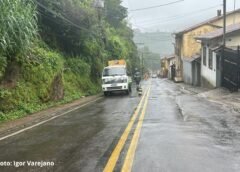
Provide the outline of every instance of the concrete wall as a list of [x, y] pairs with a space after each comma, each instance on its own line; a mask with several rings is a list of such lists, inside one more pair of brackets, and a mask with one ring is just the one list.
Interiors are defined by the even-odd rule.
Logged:
[[[200, 53], [201, 46], [195, 39], [196, 36], [198, 36], [208, 33], [217, 29], [219, 28], [212, 26], [208, 24], [206, 24], [204, 25], [199, 27], [191, 31], [187, 32], [184, 34], [183, 35], [182, 40], [177, 40], [176, 43], [177, 48], [180, 48], [180, 52], [179, 56], [182, 58], [190, 58], [194, 55], [198, 53]], [[227, 26], [236, 23], [240, 23], [240, 12], [237, 12], [237, 13], [229, 15], [226, 18], [227, 22], [226, 23]], [[222, 27], [223, 25], [223, 19], [218, 19], [218, 20], [211, 23], [211, 24]]]
[[193, 82], [193, 76], [192, 67], [192, 63], [189, 61], [183, 60], [183, 70], [184, 68], [183, 73], [183, 79], [186, 84], [191, 84], [192, 86]]
[[[200, 53], [201, 49], [201, 44], [196, 41], [195, 38], [196, 37], [215, 30], [219, 28], [214, 26], [218, 26], [222, 27], [223, 25], [223, 19], [218, 19], [218, 20], [211, 23], [213, 25], [205, 24], [194, 29], [181, 35], [176, 36], [175, 41], [176, 45], [175, 50], [175, 54], [177, 55], [176, 66], [176, 72], [177, 76], [182, 77], [184, 77], [184, 74], [186, 74], [185, 79], [183, 80], [188, 80], [189, 76], [188, 73], [189, 69], [188, 69], [184, 72], [184, 67], [182, 59], [185, 58], [191, 58], [196, 54]], [[226, 26], [236, 23], [240, 23], [240, 11], [235, 13], [227, 16], [227, 21]], [[236, 45], [238, 42], [240, 38], [238, 38], [234, 37], [228, 44], [228, 39], [227, 41], [227, 45], [229, 46]], [[189, 66], [187, 65], [185, 64], [185, 66]]]
[[[221, 85], [221, 72], [218, 68], [217, 70], [217, 55], [214, 51], [213, 54], [213, 68], [211, 69], [209, 68], [208, 59], [209, 53], [208, 55], [209, 47], [207, 47], [207, 45], [208, 43], [211, 48], [211, 46], [213, 47], [217, 45], [221, 45], [222, 39], [223, 38], [217, 38], [215, 39], [207, 42], [203, 42], [204, 45], [207, 49], [206, 61], [206, 65], [207, 66], [203, 65], [203, 58], [202, 59], [201, 62], [201, 78], [202, 86], [207, 87], [213, 88], [222, 86]], [[231, 33], [226, 35], [226, 46], [233, 47], [240, 45], [240, 31], [236, 31], [238, 32]], [[202, 51], [202, 58], [203, 57], [203, 52]]]
[[[205, 47], [207, 48], [206, 63], [206, 67], [203, 63], [203, 57], [201, 60], [201, 83], [203, 87], [214, 88], [218, 87], [217, 86], [217, 74], [216, 69], [217, 71], [216, 66], [216, 53], [213, 52], [213, 66], [211, 70], [209, 67], [209, 62], [208, 60], [209, 56], [208, 58], [209, 47]], [[203, 56], [203, 50], [202, 52], [202, 58]]]
[[200, 63], [196, 61], [194, 61], [192, 65], [193, 67], [193, 85], [196, 86], [200, 86], [201, 84], [201, 63]]
[[[226, 20], [226, 24], [227, 26], [230, 25], [237, 23], [240, 23], [240, 12], [235, 13], [230, 15], [227, 15]], [[212, 24], [217, 25], [222, 27], [223, 25], [223, 19], [219, 19], [219, 20], [212, 22]]]
[[240, 45], [240, 31], [236, 32], [235, 32], [226, 36], [226, 46], [232, 47], [230, 46], [236, 46]]
[[183, 79], [186, 84], [194, 85], [195, 86], [200, 86], [201, 80], [201, 63], [200, 65], [197, 61], [193, 61], [183, 60], [183, 68], [184, 66], [183, 75]]
[[201, 44], [196, 41], [195, 38], [196, 37], [212, 31], [216, 30], [216, 27], [206, 24], [191, 31], [184, 34], [183, 37], [182, 48], [181, 53], [182, 51], [181, 57], [184, 58], [192, 58], [192, 56], [193, 56], [200, 53], [201, 45]]
[[182, 43], [183, 43], [182, 39], [182, 35], [177, 35], [175, 38], [175, 45], [176, 43], [175, 47], [176, 63], [176, 77], [182, 78], [183, 74], [182, 72], [183, 66], [181, 58], [182, 56]]

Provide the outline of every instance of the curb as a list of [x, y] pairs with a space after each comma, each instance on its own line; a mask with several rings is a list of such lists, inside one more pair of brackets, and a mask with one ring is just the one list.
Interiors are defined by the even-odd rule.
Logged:
[[181, 89], [182, 92], [189, 94], [199, 94], [199, 93], [192, 90], [186, 87], [184, 87], [182, 83], [184, 82], [175, 82], [171, 80], [166, 79], [165, 81], [169, 83], [174, 84]]

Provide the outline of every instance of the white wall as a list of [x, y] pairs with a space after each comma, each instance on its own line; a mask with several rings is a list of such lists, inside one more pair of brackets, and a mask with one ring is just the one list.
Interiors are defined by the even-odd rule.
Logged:
[[184, 83], [192, 85], [193, 84], [193, 80], [192, 76], [193, 78], [192, 73], [192, 63], [190, 61], [184, 60], [183, 61], [183, 75]]
[[206, 59], [206, 67], [203, 63], [203, 50], [202, 53], [201, 68], [201, 77], [208, 81], [211, 86], [215, 88], [217, 85], [216, 68], [216, 54], [217, 53], [213, 52], [213, 65], [212, 69], [209, 68], [209, 64], [207, 63], [209, 63], [208, 59], [209, 53], [208, 55], [209, 51], [209, 47], [205, 47], [207, 48], [206, 54], [207, 52]]
[[[226, 24], [227, 26], [230, 25], [238, 23], [240, 23], [240, 12], [237, 12], [237, 13], [229, 15], [227, 15], [226, 20]], [[223, 26], [223, 17], [222, 19], [212, 22], [212, 24], [220, 26]]]
[[237, 46], [240, 45], [240, 31], [236, 32], [235, 32], [226, 36], [226, 46], [231, 46], [229, 47], [233, 46]]
[[[209, 83], [213, 88], [220, 86], [219, 81], [216, 80], [219, 79], [219, 73], [216, 68], [217, 68], [217, 63], [216, 54], [217, 53], [213, 52], [213, 67], [211, 70], [209, 67], [208, 60], [209, 56], [208, 51], [209, 53], [209, 47], [206, 46], [208, 43], [211, 47], [211, 45], [215, 47], [216, 45], [220, 45], [222, 41], [222, 38], [218, 38], [208, 42], [204, 42], [203, 44], [207, 49], [206, 61], [206, 65], [207, 66], [203, 65], [203, 50], [202, 52], [201, 69], [201, 77]], [[236, 32], [229, 34], [226, 35], [226, 46], [229, 47], [235, 47], [239, 45], [240, 45], [240, 31]], [[201, 81], [205, 82], [203, 80]], [[204, 83], [202, 84], [205, 85]]]

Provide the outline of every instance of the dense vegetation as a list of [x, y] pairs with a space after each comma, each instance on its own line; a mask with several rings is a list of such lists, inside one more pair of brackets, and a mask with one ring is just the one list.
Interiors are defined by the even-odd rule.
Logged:
[[0, 87], [0, 121], [18, 118], [25, 115], [48, 107], [60, 103], [68, 102], [81, 97], [98, 93], [100, 90], [100, 78], [101, 70], [109, 59], [125, 58], [130, 68], [133, 69], [139, 66], [139, 61], [136, 48], [133, 42], [133, 32], [128, 26], [125, 20], [127, 13], [126, 9], [122, 7], [120, 0], [105, 0], [105, 5], [103, 9], [96, 7], [94, 0], [17, 0], [13, 1], [5, 0], [0, 0]]

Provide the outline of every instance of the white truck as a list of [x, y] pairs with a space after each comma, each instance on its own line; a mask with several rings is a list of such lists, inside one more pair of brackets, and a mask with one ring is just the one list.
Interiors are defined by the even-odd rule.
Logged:
[[113, 60], [108, 62], [108, 66], [103, 69], [102, 76], [102, 89], [105, 96], [106, 96], [112, 93], [113, 92], [120, 92], [118, 91], [124, 92], [128, 95], [131, 91], [132, 80], [130, 76], [128, 76], [128, 74], [125, 60]]

